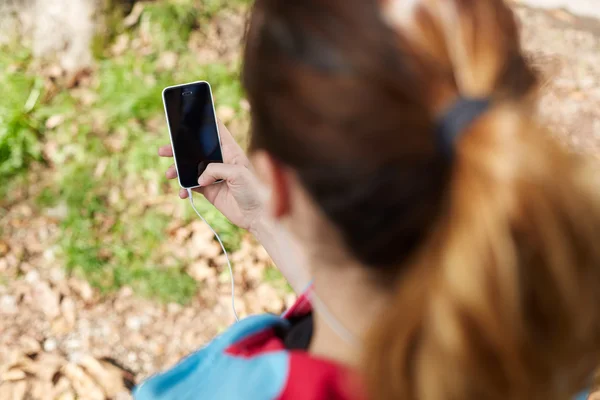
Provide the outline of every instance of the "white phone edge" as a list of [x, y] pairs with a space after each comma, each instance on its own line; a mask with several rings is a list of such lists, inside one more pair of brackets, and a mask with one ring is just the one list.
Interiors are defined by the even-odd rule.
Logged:
[[219, 143], [219, 147], [221, 151], [221, 155], [223, 155], [221, 139], [218, 121], [215, 107], [214, 102], [214, 98], [212, 92], [212, 88], [209, 82], [201, 80], [192, 82], [165, 87], [162, 92], [162, 97], [164, 109], [173, 155], [175, 168], [176, 168], [178, 181], [181, 188], [187, 190], [195, 189], [200, 187], [200, 185], [189, 187], [184, 187], [181, 181], [178, 169], [173, 137], [171, 130], [167, 108], [165, 94], [168, 90], [196, 84], [206, 84], [209, 89], [209, 94], [211, 99], [211, 103], [213, 111], [214, 121], [216, 127]]

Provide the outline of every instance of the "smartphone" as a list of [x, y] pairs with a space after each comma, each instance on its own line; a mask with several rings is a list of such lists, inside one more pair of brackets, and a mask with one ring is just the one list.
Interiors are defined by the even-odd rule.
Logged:
[[198, 179], [210, 163], [222, 163], [223, 159], [219, 132], [211, 89], [209, 82], [201, 81], [168, 87], [163, 90], [163, 100], [179, 183], [182, 188], [189, 189], [198, 187]]

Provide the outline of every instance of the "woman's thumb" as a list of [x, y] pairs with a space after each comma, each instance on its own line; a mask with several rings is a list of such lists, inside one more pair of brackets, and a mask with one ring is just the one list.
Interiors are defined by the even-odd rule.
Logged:
[[229, 183], [234, 183], [236, 178], [240, 177], [243, 172], [244, 167], [236, 165], [220, 163], [210, 163], [197, 181], [200, 186], [207, 186], [212, 184], [219, 180], [223, 180]]

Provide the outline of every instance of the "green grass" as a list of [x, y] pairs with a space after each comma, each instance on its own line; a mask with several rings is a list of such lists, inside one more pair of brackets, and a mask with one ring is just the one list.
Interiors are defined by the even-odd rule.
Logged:
[[32, 161], [40, 160], [41, 153], [40, 140], [42, 125], [35, 115], [35, 111], [38, 106], [43, 82], [39, 79], [23, 72], [31, 60], [29, 53], [23, 49], [19, 49], [13, 53], [0, 52], [0, 81], [0, 85], [3, 89], [3, 96], [0, 105], [0, 181], [6, 180], [25, 170]]
[[[46, 100], [42, 82], [30, 68], [31, 58], [27, 52], [14, 45], [0, 52], [0, 82], [9, 100], [0, 102], [0, 179], [16, 182], [26, 175], [29, 164], [41, 160], [40, 146], [50, 140], [57, 149], [51, 160], [52, 170], [46, 186], [37, 197], [37, 205], [42, 208], [62, 207], [67, 211], [60, 223], [60, 255], [66, 269], [71, 273], [85, 278], [105, 294], [129, 285], [139, 294], [164, 301], [184, 303], [193, 297], [198, 289], [195, 281], [185, 273], [185, 267], [191, 260], [179, 259], [165, 267], [159, 247], [167, 240], [167, 228], [173, 219], [172, 215], [146, 204], [147, 199], [168, 190], [178, 207], [185, 207], [186, 222], [196, 218], [188, 204], [177, 199], [175, 185], [165, 183], [164, 172], [169, 164], [169, 160], [159, 160], [156, 154], [157, 147], [168, 142], [161, 97], [162, 88], [173, 84], [204, 79], [210, 81], [218, 104], [229, 105], [241, 115], [239, 104], [243, 95], [239, 80], [239, 65], [198, 65], [194, 56], [188, 50], [187, 42], [193, 30], [201, 28], [222, 9], [242, 7], [247, 1], [208, 0], [204, 1], [179, 0], [175, 1], [147, 3], [138, 25], [131, 32], [115, 26], [117, 33], [125, 33], [134, 38], [140, 35], [151, 38], [150, 50], [140, 54], [131, 50], [115, 58], [105, 49], [93, 49], [99, 58], [90, 91], [96, 97], [92, 106], [84, 104], [70, 91], [65, 90]], [[232, 251], [239, 247], [242, 233], [209, 204], [198, 197], [198, 208], [221, 236], [227, 248]], [[177, 52], [179, 67], [166, 71], [158, 66], [161, 53], [168, 50]], [[64, 122], [49, 132], [45, 131], [45, 120], [56, 115], [62, 116]]]

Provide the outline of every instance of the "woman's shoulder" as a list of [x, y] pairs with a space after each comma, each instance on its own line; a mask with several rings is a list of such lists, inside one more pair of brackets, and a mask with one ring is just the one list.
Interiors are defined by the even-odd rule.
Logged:
[[291, 320], [311, 311], [307, 296], [301, 296], [294, 306], [281, 317], [267, 314], [248, 317], [235, 324], [204, 347], [182, 360], [178, 365], [167, 371], [150, 378], [134, 389], [135, 400], [208, 399], [254, 399], [258, 400], [325, 399], [349, 400], [350, 396], [344, 393], [350, 385], [345, 385], [350, 376], [345, 368], [335, 363], [313, 357], [307, 351], [287, 349], [280, 332], [290, 329]]

